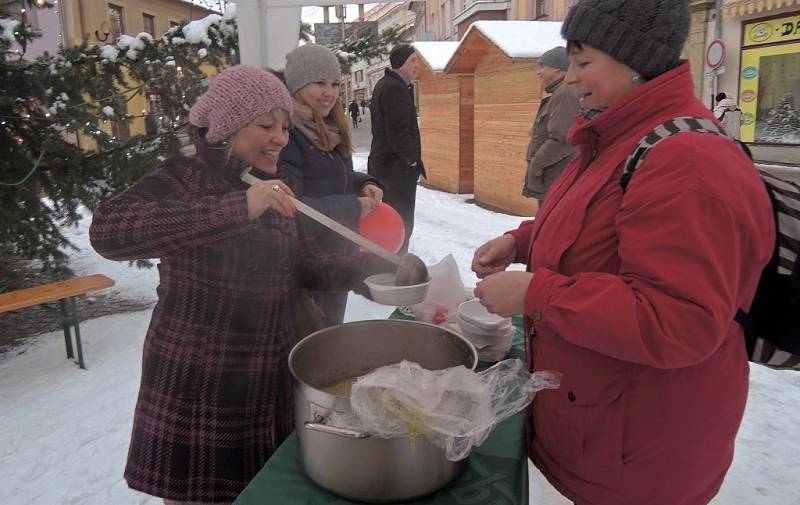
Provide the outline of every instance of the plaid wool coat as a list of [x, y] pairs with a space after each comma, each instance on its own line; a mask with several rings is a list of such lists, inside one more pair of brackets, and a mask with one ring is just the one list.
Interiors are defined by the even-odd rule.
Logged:
[[243, 164], [199, 139], [197, 156], [172, 158], [124, 192], [103, 203], [95, 211], [90, 231], [91, 244], [103, 257], [116, 260], [160, 258], [158, 299], [145, 340], [141, 380], [125, 476], [130, 487], [157, 496], [177, 501], [232, 502], [291, 431], [293, 426], [292, 385], [287, 359], [295, 340], [291, 307], [297, 286], [314, 289], [350, 289], [363, 279], [369, 260], [354, 254], [348, 258], [323, 253], [299, 227], [297, 221], [267, 210], [258, 220], [248, 220], [245, 185], [237, 179]]

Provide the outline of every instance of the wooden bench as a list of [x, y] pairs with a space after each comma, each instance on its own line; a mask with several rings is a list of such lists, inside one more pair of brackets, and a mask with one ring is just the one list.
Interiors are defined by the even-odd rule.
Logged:
[[[0, 294], [0, 313], [40, 305], [53, 314], [60, 320], [64, 333], [67, 358], [74, 359], [70, 328], [74, 327], [78, 362], [80, 369], [85, 369], [79, 325], [77, 306], [77, 297], [84, 298], [88, 293], [113, 286], [113, 280], [101, 274], [96, 274], [63, 281], [55, 282], [31, 288], [23, 289]], [[59, 310], [54, 309], [46, 304], [55, 301], [59, 301]]]

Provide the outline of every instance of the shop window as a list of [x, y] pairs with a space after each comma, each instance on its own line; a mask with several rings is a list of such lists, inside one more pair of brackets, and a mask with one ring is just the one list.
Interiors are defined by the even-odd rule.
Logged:
[[538, 19], [540, 18], [547, 17], [547, 11], [546, 0], [535, 0], [534, 19]]
[[150, 35], [155, 37], [156, 33], [155, 20], [155, 16], [147, 14], [143, 14], [143, 31], [149, 33]]
[[112, 41], [116, 41], [122, 34], [126, 33], [124, 23], [124, 14], [123, 7], [112, 4], [108, 4], [108, 15], [111, 26]]
[[21, 0], [12, 0], [6, 7], [7, 11], [12, 19], [15, 19], [29, 26], [32, 31], [40, 31], [40, 28], [38, 18], [38, 8]]
[[445, 5], [440, 5], [440, 33], [442, 37], [446, 37], [447, 31], [447, 22], [446, 9]]
[[112, 135], [118, 140], [125, 141], [129, 140], [131, 136], [129, 124], [122, 122], [112, 122]]
[[769, 144], [800, 145], [800, 31], [784, 29], [788, 26], [800, 27], [800, 15], [787, 17], [755, 21], [744, 25], [744, 37], [739, 78], [739, 106], [743, 113], [741, 136], [743, 141]]

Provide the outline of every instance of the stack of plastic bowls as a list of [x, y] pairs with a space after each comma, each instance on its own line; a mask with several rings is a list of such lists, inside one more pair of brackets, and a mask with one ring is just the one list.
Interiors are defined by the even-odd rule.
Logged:
[[462, 335], [470, 341], [477, 349], [479, 360], [485, 362], [495, 362], [504, 359], [511, 347], [515, 330], [511, 323], [511, 319], [502, 317], [491, 313], [478, 300], [474, 299], [459, 304], [458, 315], [456, 321]]

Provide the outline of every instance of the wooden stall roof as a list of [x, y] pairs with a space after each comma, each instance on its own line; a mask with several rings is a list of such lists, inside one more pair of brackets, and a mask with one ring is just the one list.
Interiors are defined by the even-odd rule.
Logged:
[[450, 73], [459, 73], [472, 72], [489, 47], [495, 46], [511, 59], [535, 59], [551, 48], [566, 44], [560, 33], [562, 22], [536, 21], [478, 21], [472, 24], [460, 42], [455, 52], [446, 65], [445, 72]]
[[421, 60], [428, 70], [434, 73], [443, 72], [447, 64], [458, 47], [459, 42], [451, 41], [425, 41], [421, 42], [414, 42], [412, 45], [419, 55]]

